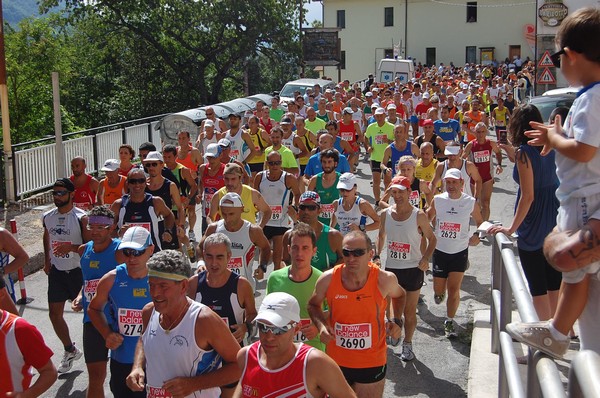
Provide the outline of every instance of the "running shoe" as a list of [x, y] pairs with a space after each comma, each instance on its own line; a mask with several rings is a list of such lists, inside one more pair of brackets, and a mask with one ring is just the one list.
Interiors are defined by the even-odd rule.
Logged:
[[444, 326], [445, 336], [449, 338], [452, 337], [456, 337], [457, 335], [456, 330], [455, 332], [454, 324], [452, 320], [448, 320], [444, 321]]
[[524, 323], [516, 322], [506, 325], [506, 330], [514, 339], [553, 357], [558, 359], [562, 358], [569, 348], [570, 340], [568, 336], [563, 339], [556, 339], [552, 334], [550, 330], [550, 321], [542, 321], [540, 322]]
[[403, 342], [402, 347], [401, 360], [404, 361], [412, 361], [415, 357], [415, 355], [412, 349], [412, 343], [410, 342]]
[[59, 367], [57, 368], [58, 373], [65, 373], [70, 371], [75, 360], [79, 360], [82, 356], [83, 352], [78, 349], [74, 345], [74, 351], [70, 352], [69, 351], [65, 351]]
[[444, 294], [438, 295], [434, 295], [434, 300], [435, 304], [440, 304], [444, 301], [445, 297], [445, 292]]
[[390, 336], [386, 336], [386, 343], [389, 345], [393, 347], [397, 347], [400, 343], [401, 338], [393, 338]]
[[191, 241], [195, 241], [196, 239], [194, 231], [190, 229], [188, 234], [190, 242]]

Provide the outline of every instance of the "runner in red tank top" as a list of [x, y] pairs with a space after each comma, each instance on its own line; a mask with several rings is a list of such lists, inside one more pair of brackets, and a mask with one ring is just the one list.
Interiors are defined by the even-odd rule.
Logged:
[[477, 168], [482, 179], [481, 204], [482, 215], [484, 220], [488, 220], [490, 212], [490, 204], [494, 181], [492, 173], [492, 154], [495, 154], [497, 162], [496, 174], [502, 173], [502, 153], [496, 142], [487, 138], [488, 131], [485, 123], [481, 122], [476, 124], [475, 129], [475, 134], [476, 138], [468, 143], [464, 150], [463, 158], [471, 160]]
[[345, 380], [338, 366], [326, 354], [303, 343], [293, 343], [294, 336], [300, 329], [300, 309], [297, 300], [292, 296], [283, 292], [276, 292], [265, 296], [255, 320], [258, 328], [260, 341], [241, 349], [238, 354], [238, 364], [243, 371], [241, 379], [233, 396], [253, 398], [258, 397], [270, 398], [283, 397], [296, 398], [321, 397], [325, 396], [351, 398], [357, 396]]
[[201, 165], [199, 169], [199, 177], [200, 175], [198, 190], [199, 195], [202, 195], [202, 234], [204, 234], [208, 225], [206, 217], [210, 214], [210, 205], [213, 195], [221, 188], [225, 185], [223, 177], [223, 173], [225, 168], [225, 164], [221, 162], [219, 156], [220, 152], [218, 144], [209, 144], [204, 155], [207, 163]]
[[348, 142], [354, 152], [348, 157], [348, 161], [352, 168], [357, 163], [360, 150], [358, 142], [363, 142], [363, 134], [357, 122], [352, 119], [353, 112], [352, 108], [348, 107], [342, 111], [342, 120], [340, 120], [338, 125], [339, 134], [341, 139]]
[[75, 190], [73, 198], [73, 203], [75, 206], [85, 210], [89, 210], [96, 204], [97, 198], [97, 194], [99, 187], [99, 181], [90, 175], [85, 173], [86, 165], [86, 160], [82, 157], [74, 157], [71, 162], [72, 175], [69, 177], [75, 186]]

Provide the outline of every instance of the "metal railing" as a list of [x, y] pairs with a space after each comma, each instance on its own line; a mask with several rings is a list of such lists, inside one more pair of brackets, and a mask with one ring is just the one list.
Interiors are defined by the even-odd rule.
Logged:
[[[118, 158], [118, 148], [123, 144], [129, 144], [136, 149], [143, 143], [150, 141], [160, 148], [161, 140], [159, 131], [155, 130], [155, 126], [164, 115], [158, 115], [149, 120], [145, 119], [127, 122], [123, 124], [106, 126], [64, 135], [65, 163], [65, 170], [70, 170], [70, 160], [77, 156], [83, 156], [87, 161], [87, 172], [93, 174], [99, 170], [106, 159], [113, 158]], [[18, 199], [22, 199], [24, 195], [39, 192], [51, 187], [57, 177], [56, 168], [55, 143], [51, 142], [54, 138], [49, 137], [44, 139], [13, 145], [13, 164], [15, 176], [14, 190]], [[130, 125], [133, 122], [144, 122], [148, 122]]]
[[[513, 345], [512, 339], [505, 330], [506, 325], [512, 321], [513, 297], [520, 317], [523, 322], [537, 322], [538, 318], [525, 279], [515, 256], [513, 243], [505, 234], [497, 233], [493, 240], [492, 265], [492, 292], [491, 323], [492, 331], [491, 352], [499, 354], [498, 397], [532, 398], [541, 397], [567, 397], [560, 373], [553, 359], [528, 347], [526, 381], [524, 387]], [[587, 350], [577, 354], [571, 365], [569, 377], [569, 397], [579, 397], [584, 398], [600, 397], [600, 356]]]

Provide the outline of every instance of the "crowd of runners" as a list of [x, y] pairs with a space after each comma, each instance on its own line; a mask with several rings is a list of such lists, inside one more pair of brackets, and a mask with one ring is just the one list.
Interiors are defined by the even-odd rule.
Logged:
[[[489, 218], [494, 175], [503, 172], [503, 149], [514, 162], [517, 132], [512, 130], [512, 116], [526, 109], [513, 98], [520, 85], [515, 73], [527, 73], [529, 63], [499, 76], [480, 66], [422, 68], [411, 82], [380, 83], [369, 79], [365, 88], [345, 81], [323, 92], [317, 84], [283, 104], [276, 95], [269, 104], [259, 101], [254, 111], [220, 120], [209, 106], [198, 132], [180, 131], [177, 145], [165, 145], [160, 151], [149, 142], [136, 149], [123, 144], [117, 158], [104, 161], [101, 181], [86, 173], [86, 158], [71, 159], [72, 176], [55, 181], [52, 192], [56, 207], [43, 215], [44, 271], [48, 276], [49, 318], [65, 350], [57, 369], [51, 360], [52, 354], [35, 328], [19, 317], [4, 288], [0, 292], [0, 328], [5, 332], [0, 347], [20, 361], [0, 359], [3, 375], [0, 393], [30, 390], [29, 396], [38, 396], [54, 382], [57, 373], [67, 373], [83, 355], [88, 373], [87, 397], [104, 397], [104, 381], [109, 376], [111, 393], [117, 397], [247, 397], [280, 396], [382, 397], [385, 380], [388, 345], [401, 345], [401, 360], [410, 361], [416, 357], [412, 342], [417, 322], [416, 311], [426, 272], [433, 272], [433, 290], [428, 292], [439, 306], [445, 302], [447, 316], [440, 328], [449, 339], [456, 336], [454, 317], [460, 304], [460, 289], [464, 273], [469, 268], [468, 247], [480, 243], [478, 227]], [[6, 268], [10, 273], [27, 262], [27, 256], [10, 234], [1, 231], [0, 248], [15, 258]], [[68, 301], [73, 310], [83, 312], [83, 326], [67, 325], [62, 314]], [[257, 283], [269, 273], [264, 300], [256, 309]], [[73, 342], [69, 329], [83, 327], [83, 342]], [[372, 182], [371, 192], [359, 192], [358, 179]], [[28, 366], [36, 367], [40, 375], [32, 385]], [[202, 237], [193, 232], [200, 221]], [[504, 141], [508, 129], [513, 145]], [[551, 134], [539, 123], [540, 134]]]

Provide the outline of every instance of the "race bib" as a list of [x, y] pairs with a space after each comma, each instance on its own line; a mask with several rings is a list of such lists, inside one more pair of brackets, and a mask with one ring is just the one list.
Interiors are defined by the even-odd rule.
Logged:
[[440, 237], [450, 239], [457, 239], [460, 233], [461, 227], [461, 223], [443, 222], [441, 223], [440, 224]]
[[336, 323], [335, 327], [336, 345], [343, 348], [351, 350], [361, 350], [370, 349], [372, 346], [372, 339], [371, 324], [367, 323], [359, 324], [344, 324]]
[[172, 398], [172, 395], [164, 389], [159, 387], [154, 387], [147, 385], [146, 386], [147, 398]]
[[55, 250], [60, 246], [67, 244], [71, 245], [72, 243], [73, 242], [57, 241], [51, 241], [51, 243], [52, 253], [55, 258], [70, 258], [70, 252], [63, 254], [56, 253]]
[[378, 144], [387, 144], [387, 135], [377, 135], [375, 138], [375, 143]]
[[231, 150], [230, 155], [232, 157], [234, 157], [239, 160], [238, 158], [240, 154], [240, 151], [237, 149], [233, 150]]
[[227, 268], [229, 269], [233, 272], [239, 275], [241, 274], [241, 270], [243, 267], [243, 261], [242, 257], [232, 257], [228, 263]]
[[392, 242], [388, 242], [388, 249], [390, 258], [396, 260], [410, 260], [411, 258], [410, 244], [401, 242], [396, 242], [390, 241]]
[[271, 215], [271, 220], [276, 221], [282, 220], [281, 219], [283, 215], [283, 206], [279, 205], [280, 206], [270, 206], [272, 214]]
[[126, 336], [138, 337], [142, 335], [142, 310], [135, 309], [119, 308], [118, 313], [118, 317], [119, 333]]
[[331, 219], [334, 213], [334, 205], [335, 204], [332, 203], [328, 204], [322, 204], [321, 207], [321, 211], [319, 215], [319, 217], [327, 219]]
[[413, 192], [412, 190], [409, 196], [409, 203], [413, 206], [417, 208], [421, 207], [420, 206], [420, 194], [418, 191], [414, 190]]
[[341, 132], [340, 134], [340, 138], [345, 141], [352, 141], [354, 137], [354, 132]]
[[490, 151], [488, 150], [481, 150], [483, 151], [478, 151], [473, 153], [475, 163], [485, 163], [490, 161]]
[[87, 302], [89, 303], [93, 297], [96, 291], [98, 283], [99, 283], [100, 279], [95, 279], [91, 280], [88, 280], [84, 281], [83, 293], [85, 297]]
[[[294, 338], [294, 342], [304, 342], [308, 341], [308, 338], [301, 332], [303, 331], [299, 331], [295, 334]], [[300, 323], [301, 328], [311, 324], [311, 320], [309, 319], [302, 319], [301, 318]]]

